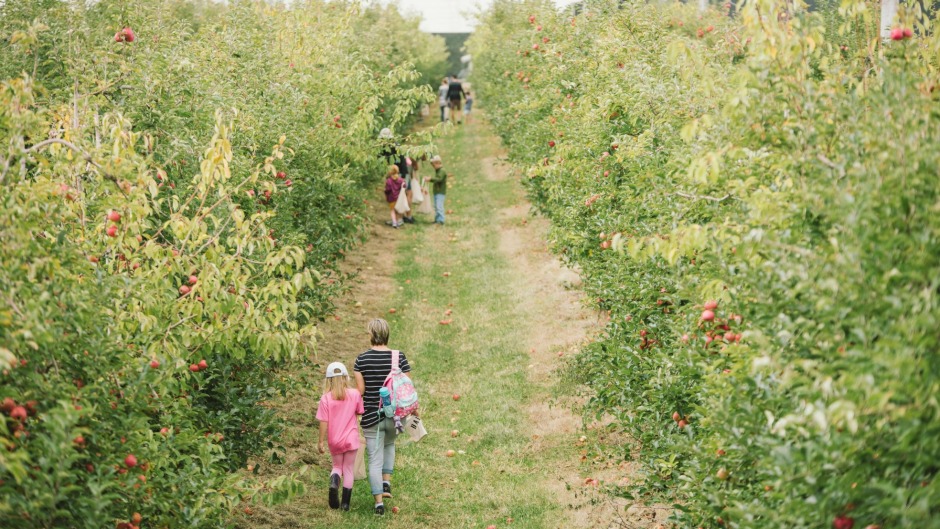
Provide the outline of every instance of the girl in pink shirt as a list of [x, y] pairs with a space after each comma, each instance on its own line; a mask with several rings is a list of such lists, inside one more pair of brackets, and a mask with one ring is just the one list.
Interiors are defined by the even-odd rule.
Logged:
[[[323, 393], [320, 400], [316, 416], [319, 422], [319, 439], [318, 448], [320, 453], [324, 453], [324, 440], [328, 445], [332, 459], [332, 469], [329, 488], [329, 506], [333, 509], [341, 508], [348, 511], [350, 507], [350, 501], [354, 479], [354, 467], [359, 445], [358, 416], [364, 413], [363, 402], [359, 392], [349, 387], [349, 376], [346, 367], [340, 362], [333, 362], [327, 367]], [[342, 503], [340, 503], [338, 491], [341, 477], [343, 482]]]

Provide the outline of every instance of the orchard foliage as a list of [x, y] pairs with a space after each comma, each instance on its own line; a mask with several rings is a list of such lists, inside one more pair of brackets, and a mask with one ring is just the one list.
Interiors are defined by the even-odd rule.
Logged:
[[365, 198], [384, 171], [376, 136], [380, 127], [404, 128], [416, 108], [434, 97], [420, 79], [441, 72], [445, 58], [441, 39], [412, 36], [418, 22], [383, 8], [384, 39], [407, 42], [394, 66], [374, 61], [386, 44], [372, 37], [374, 11], [339, 2], [297, 2], [289, 9], [258, 2], [114, 1], [85, 3], [38, 0], [0, 5], [0, 141], [0, 423], [0, 526], [7, 528], [66, 527], [219, 527], [242, 500], [283, 501], [304, 489], [295, 475], [264, 483], [237, 472], [251, 456], [278, 456], [279, 425], [267, 402], [291, 388], [277, 367], [315, 354], [318, 321], [326, 316], [338, 285], [335, 261], [360, 236]]
[[647, 501], [676, 504], [674, 518], [680, 527], [940, 527], [940, 405], [940, 179], [940, 62], [940, 41], [929, 26], [902, 12], [898, 41], [879, 42], [877, 5], [843, 1], [836, 14], [768, 0], [745, 3], [735, 18], [678, 5], [586, 1], [580, 16], [558, 11], [548, 3], [497, 0], [469, 45], [476, 66], [474, 84], [539, 210], [551, 220], [554, 248], [582, 271], [589, 295], [610, 317], [602, 339], [585, 347], [574, 367], [591, 389], [590, 412], [611, 414], [637, 440], [647, 479], [630, 492]]

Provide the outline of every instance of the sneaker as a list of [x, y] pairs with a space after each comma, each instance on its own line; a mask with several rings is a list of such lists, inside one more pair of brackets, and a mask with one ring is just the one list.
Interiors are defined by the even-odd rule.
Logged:
[[415, 221], [413, 217], [405, 217], [403, 220], [404, 223], [414, 224], [415, 222]]
[[392, 498], [390, 483], [386, 482], [383, 482], [383, 497], [390, 498]]
[[385, 512], [384, 504], [379, 504], [381, 505], [376, 505], [374, 509], [374, 514], [377, 516], [384, 516]]
[[392, 221], [388, 220], [386, 222], [385, 220], [385, 225], [394, 227], [395, 224]]
[[338, 491], [340, 484], [340, 477], [337, 473], [332, 473], [330, 477], [330, 481], [328, 501], [331, 509], [339, 509], [339, 500]]
[[392, 226], [394, 229], [398, 229], [400, 225], [401, 224], [392, 224]]

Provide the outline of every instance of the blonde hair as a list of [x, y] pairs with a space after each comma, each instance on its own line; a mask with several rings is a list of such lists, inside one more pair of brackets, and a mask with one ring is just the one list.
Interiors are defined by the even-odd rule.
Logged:
[[349, 386], [349, 376], [339, 375], [324, 379], [323, 392], [324, 396], [330, 392], [335, 400], [345, 400], [346, 396], [346, 390]]
[[390, 330], [388, 323], [383, 319], [377, 318], [370, 321], [368, 325], [368, 330], [370, 334], [370, 339], [371, 345], [388, 345]]
[[393, 175], [397, 175], [400, 173], [399, 168], [395, 165], [393, 164], [388, 167], [387, 177], [392, 177]]

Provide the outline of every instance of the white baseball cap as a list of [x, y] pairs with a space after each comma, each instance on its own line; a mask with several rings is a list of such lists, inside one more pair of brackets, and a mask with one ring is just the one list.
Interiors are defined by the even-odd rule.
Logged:
[[348, 376], [348, 371], [344, 364], [340, 362], [334, 362], [329, 364], [326, 370], [326, 378], [332, 378], [338, 376]]

